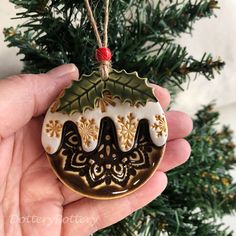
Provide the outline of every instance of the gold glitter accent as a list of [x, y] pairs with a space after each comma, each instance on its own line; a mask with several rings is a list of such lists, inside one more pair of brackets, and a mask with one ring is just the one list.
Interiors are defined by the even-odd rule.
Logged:
[[98, 131], [99, 131], [98, 127], [97, 127], [94, 119], [92, 119], [90, 120], [83, 117], [82, 116], [77, 124], [83, 143], [88, 147], [90, 146], [92, 140], [96, 141], [95, 140], [98, 138]]
[[120, 124], [119, 131], [120, 137], [119, 135], [119, 140], [124, 148], [127, 149], [131, 147], [134, 141], [136, 131], [138, 124], [138, 120], [134, 117], [132, 113], [127, 114], [127, 118], [119, 116], [117, 118], [118, 123]]
[[109, 105], [115, 106], [116, 104], [113, 99], [112, 95], [107, 91], [105, 91], [102, 96], [102, 98], [99, 98], [96, 105], [98, 107], [100, 107], [102, 113], [106, 112], [106, 107]]
[[155, 118], [156, 122], [151, 126], [152, 129], [156, 131], [156, 136], [159, 137], [165, 135], [167, 135], [168, 128], [167, 125], [164, 115], [156, 115]]
[[47, 132], [50, 137], [54, 137], [58, 138], [60, 137], [60, 133], [62, 128], [62, 124], [60, 124], [59, 120], [49, 120], [49, 121], [46, 125], [46, 134]]

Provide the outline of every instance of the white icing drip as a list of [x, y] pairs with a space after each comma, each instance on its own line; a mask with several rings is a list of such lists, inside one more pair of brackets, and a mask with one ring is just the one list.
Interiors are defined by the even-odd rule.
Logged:
[[[87, 110], [82, 114], [77, 112], [72, 115], [64, 114], [57, 112], [51, 113], [51, 106], [46, 114], [43, 126], [42, 137], [42, 143], [45, 149], [48, 153], [52, 154], [57, 151], [61, 141], [62, 129], [61, 130], [59, 138], [54, 137], [50, 137], [46, 131], [46, 124], [51, 120], [57, 120], [63, 125], [66, 121], [70, 120], [74, 122], [78, 122], [82, 116], [87, 119], [94, 119], [97, 127], [99, 128], [102, 118], [106, 117], [110, 117], [114, 122], [117, 130], [119, 129], [119, 125], [117, 121], [117, 116], [127, 117], [128, 114], [132, 113], [135, 118], [139, 120], [143, 119], [147, 119], [149, 121], [150, 135], [152, 140], [155, 145], [159, 146], [163, 146], [166, 142], [167, 138], [167, 134], [160, 135], [158, 138], [155, 130], [150, 127], [156, 121], [155, 118], [156, 115], [160, 115], [164, 116], [164, 113], [159, 103], [160, 102], [147, 102], [146, 106], [135, 107], [131, 106], [127, 103], [123, 104], [117, 99], [115, 99], [116, 105], [115, 107], [108, 105], [106, 108], [106, 112], [102, 113], [99, 107], [92, 110]], [[88, 152], [93, 150], [96, 148], [98, 139], [95, 140], [91, 140], [89, 147], [82, 142], [83, 149]], [[127, 151], [131, 149], [133, 145], [132, 144], [130, 148], [126, 149], [119, 143], [120, 149], [123, 151]], [[119, 136], [119, 132], [117, 132], [118, 138]], [[47, 148], [50, 147], [50, 149]]]

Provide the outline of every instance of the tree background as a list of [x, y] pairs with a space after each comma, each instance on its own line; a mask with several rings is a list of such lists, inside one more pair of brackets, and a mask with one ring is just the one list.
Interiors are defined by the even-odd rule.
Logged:
[[[228, 211], [235, 206], [235, 199], [229, 197], [228, 201], [221, 205], [222, 211], [218, 206], [222, 199], [218, 196], [219, 192], [223, 192], [229, 194], [229, 186], [223, 178], [226, 177], [231, 181], [229, 176], [222, 176], [217, 181], [218, 172], [216, 171], [222, 164], [227, 165], [224, 161], [228, 160], [228, 168], [233, 160], [229, 161], [232, 156], [229, 150], [232, 150], [233, 146], [226, 146], [233, 143], [227, 140], [230, 136], [226, 131], [218, 133], [220, 140], [211, 140], [209, 137], [215, 136], [215, 129], [212, 128], [212, 123], [216, 121], [217, 114], [213, 112], [209, 113], [211, 111], [210, 107], [206, 107], [200, 114], [195, 124], [198, 128], [191, 138], [192, 144], [195, 144], [193, 153], [195, 158], [200, 157], [206, 152], [204, 164], [208, 161], [219, 163], [211, 168], [211, 170], [203, 171], [195, 176], [198, 183], [202, 188], [206, 185], [201, 183], [201, 179], [206, 180], [209, 184], [218, 187], [224, 186], [228, 188], [219, 190], [214, 196], [215, 188], [204, 191], [200, 190], [200, 194], [194, 197], [194, 192], [197, 190], [190, 187], [187, 199], [179, 199], [173, 202], [172, 200], [185, 195], [182, 188], [183, 184], [174, 181], [179, 180], [187, 180], [185, 175], [181, 177], [181, 173], [189, 173], [191, 169], [191, 164], [199, 165], [202, 163], [197, 163], [195, 159], [191, 159], [188, 164], [170, 173], [170, 186], [162, 198], [152, 203], [150, 207], [139, 213], [146, 215], [147, 210], [159, 210], [166, 214], [163, 218], [159, 214], [155, 221], [149, 220], [150, 229], [142, 229], [150, 233], [153, 230], [151, 226], [159, 225], [159, 229], [163, 228], [173, 233], [177, 231], [177, 235], [190, 235], [186, 219], [188, 211], [192, 217], [193, 215], [189, 210], [189, 205], [194, 204], [202, 207], [206, 219], [215, 214], [221, 214]], [[204, 52], [211, 52], [215, 57], [220, 56], [227, 61], [227, 66], [221, 76], [221, 81], [208, 82], [199, 76], [195, 83], [191, 83], [188, 92], [181, 92], [175, 100], [175, 107], [181, 107], [183, 110], [188, 111], [192, 114], [196, 112], [200, 104], [208, 104], [212, 98], [218, 98], [218, 108], [223, 111], [223, 116], [227, 117], [232, 117], [235, 111], [233, 105], [227, 107], [226, 103], [232, 103], [232, 98], [231, 94], [233, 94], [232, 79], [235, 74], [234, 68], [235, 58], [233, 54], [233, 48], [235, 48], [233, 40], [235, 32], [233, 28], [228, 26], [226, 21], [232, 25], [235, 18], [230, 18], [230, 13], [234, 4], [232, 0], [224, 4], [222, 0], [219, 5], [224, 9], [214, 12], [219, 15], [218, 19], [203, 19], [195, 24], [196, 31], [193, 31], [193, 39], [186, 35], [182, 35], [182, 39], [178, 39], [179, 43], [187, 46], [187, 51], [199, 60]], [[197, 226], [200, 231], [194, 231], [199, 235], [221, 235], [214, 232], [218, 229], [202, 223], [201, 219], [194, 218], [190, 220], [191, 224]], [[215, 200], [216, 205], [208, 204], [204, 204], [201, 199], [205, 200], [206, 197]], [[125, 222], [124, 222], [113, 227], [113, 230], [124, 228]], [[12, 65], [13, 72], [16, 68], [13, 62], [15, 59], [13, 55], [8, 63]], [[198, 139], [201, 139], [203, 145], [202, 149], [195, 147], [199, 145]], [[141, 219], [139, 214], [132, 216], [136, 219]], [[1, 21], [4, 27], [12, 25], [13, 22], [7, 25]], [[3, 75], [10, 72], [1, 70]], [[171, 185], [179, 187], [171, 190]], [[186, 83], [181, 86], [187, 88]], [[223, 117], [223, 123], [227, 122]], [[201, 128], [204, 123], [208, 124]], [[11, 53], [9, 48], [7, 54]], [[224, 115], [227, 113], [231, 114], [228, 116]], [[176, 173], [178, 177], [173, 177]], [[209, 160], [208, 155], [212, 156]], [[218, 158], [222, 156], [223, 160]], [[9, 13], [6, 17], [10, 17]], [[225, 152], [218, 153], [223, 150]], [[164, 205], [167, 207], [159, 207]]]

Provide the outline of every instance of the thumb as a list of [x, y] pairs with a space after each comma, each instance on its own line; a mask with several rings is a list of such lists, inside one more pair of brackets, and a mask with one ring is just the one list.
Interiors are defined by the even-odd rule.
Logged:
[[71, 64], [66, 64], [58, 67], [52, 70], [45, 74], [41, 74], [35, 75], [31, 74], [21, 75], [12, 76], [6, 79], [0, 80], [0, 140], [12, 134], [30, 121], [32, 117], [40, 115], [44, 113], [64, 87], [69, 85], [72, 80], [78, 79], [78, 70], [75, 65]]

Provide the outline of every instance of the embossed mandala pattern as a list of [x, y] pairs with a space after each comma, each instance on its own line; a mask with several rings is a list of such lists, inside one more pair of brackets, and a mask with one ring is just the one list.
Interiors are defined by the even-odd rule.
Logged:
[[158, 149], [150, 140], [148, 120], [141, 120], [137, 128], [137, 134], [135, 138], [136, 145], [129, 152], [122, 152], [119, 147], [115, 127], [113, 121], [108, 118], [104, 118], [101, 123], [101, 129], [102, 131], [99, 135], [97, 148], [91, 152], [85, 152], [82, 148], [82, 143], [80, 134], [79, 134], [77, 126], [71, 121], [66, 122], [63, 127], [61, 144], [57, 153], [50, 155], [53, 158], [57, 158], [58, 154], [64, 158], [63, 170], [81, 176], [88, 185], [93, 188], [101, 186], [118, 186], [122, 187], [126, 186], [130, 179], [135, 176], [138, 172], [146, 169], [150, 167], [152, 163], [150, 163], [150, 156], [154, 151]]

